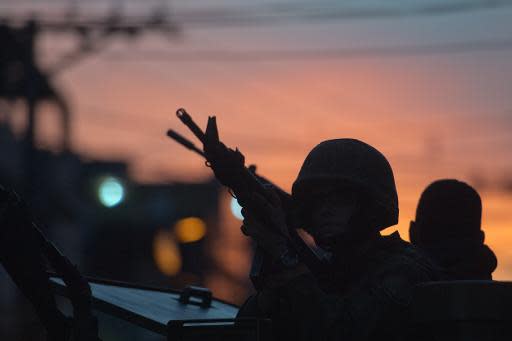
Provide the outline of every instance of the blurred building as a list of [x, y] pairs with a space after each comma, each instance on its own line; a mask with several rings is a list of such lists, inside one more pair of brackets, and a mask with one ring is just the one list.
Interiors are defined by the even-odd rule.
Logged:
[[[90, 160], [76, 154], [70, 144], [70, 129], [71, 111], [65, 97], [53, 83], [49, 73], [39, 67], [37, 62], [36, 35], [40, 27], [37, 22], [29, 20], [19, 27], [10, 26], [5, 22], [0, 23], [0, 107], [0, 184], [17, 191], [27, 202], [34, 220], [48, 237], [87, 276], [126, 281], [165, 287], [181, 288], [188, 285], [208, 286], [217, 297], [241, 304], [250, 286], [247, 275], [250, 261], [248, 240], [239, 233], [239, 208], [235, 200], [213, 180], [200, 183], [177, 183], [170, 181], [149, 184], [136, 181], [130, 176], [129, 167], [125, 160]], [[42, 335], [41, 327], [28, 302], [23, 298], [6, 273], [0, 268], [0, 339], [37, 339]], [[36, 142], [39, 104], [50, 101], [58, 110], [61, 144], [52, 150], [42, 149]], [[102, 327], [103, 339], [148, 340], [118, 321], [108, 320]], [[14, 102], [22, 102], [26, 109], [22, 135], [13, 133], [14, 118], [7, 108]]]
[[[225, 205], [230, 205], [229, 197], [215, 181], [201, 183], [139, 183], [130, 177], [127, 164], [123, 161], [85, 160], [70, 151], [56, 152], [35, 148], [31, 154], [33, 158], [30, 163], [34, 168], [32, 172], [26, 172], [26, 141], [14, 135], [8, 123], [4, 121], [0, 123], [0, 183], [19, 192], [26, 199], [35, 220], [51, 240], [88, 276], [112, 279], [166, 287], [181, 288], [188, 285], [211, 286], [215, 294], [219, 291], [222, 297], [239, 302], [247, 292], [246, 272], [248, 268], [247, 242], [240, 239], [237, 220]], [[2, 273], [0, 281], [0, 297], [2, 307], [10, 312], [11, 323], [6, 324], [15, 331], [25, 329], [28, 322], [33, 326], [38, 324], [28, 304], [19, 294], [6, 274]], [[220, 222], [228, 225], [221, 228]]]

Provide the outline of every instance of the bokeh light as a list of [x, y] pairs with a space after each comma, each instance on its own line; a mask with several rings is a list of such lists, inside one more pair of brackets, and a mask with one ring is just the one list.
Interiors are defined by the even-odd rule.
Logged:
[[119, 204], [123, 201], [125, 194], [125, 190], [123, 185], [121, 181], [114, 177], [107, 177], [102, 179], [98, 187], [98, 198], [102, 205], [109, 207], [113, 207]]
[[153, 257], [159, 271], [168, 276], [173, 276], [180, 272], [182, 265], [182, 260], [180, 252], [171, 232], [161, 229], [155, 234], [153, 242]]
[[245, 219], [244, 218], [241, 212], [242, 210], [242, 208], [238, 202], [236, 198], [232, 197], [231, 200], [230, 206], [232, 214], [238, 219], [241, 220]]
[[203, 238], [206, 232], [206, 226], [205, 222], [201, 219], [196, 217], [188, 217], [177, 221], [174, 227], [175, 234], [178, 241], [182, 243], [188, 243], [197, 241]]

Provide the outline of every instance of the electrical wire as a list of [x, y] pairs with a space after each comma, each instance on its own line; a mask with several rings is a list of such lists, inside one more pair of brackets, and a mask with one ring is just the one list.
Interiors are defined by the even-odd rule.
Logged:
[[101, 59], [118, 62], [137, 61], [164, 62], [261, 62], [319, 60], [357, 59], [394, 58], [450, 54], [459, 54], [476, 52], [507, 51], [512, 50], [512, 39], [504, 39], [502, 40], [490, 40], [470, 41], [416, 45], [403, 45], [376, 47], [368, 47], [286, 50], [259, 50], [249, 51], [205, 50], [182, 53], [159, 51], [133, 51], [129, 54], [112, 52], [103, 55]]
[[218, 11], [202, 11], [198, 14], [191, 11], [175, 15], [175, 19], [182, 27], [191, 28], [211, 28], [218, 27], [272, 25], [293, 23], [300, 24], [309, 23], [307, 24], [323, 23], [327, 21], [370, 19], [380, 19], [406, 17], [437, 16], [451, 14], [461, 14], [479, 11], [498, 9], [511, 6], [512, 2], [507, 0], [492, 0], [490, 1], [466, 1], [455, 3], [441, 3], [437, 4], [411, 7], [396, 7], [392, 8], [378, 7], [374, 8], [326, 7], [309, 8], [303, 4], [285, 5], [277, 5], [270, 7], [272, 13], [250, 10], [243, 11], [237, 10], [223, 13]]
[[[254, 7], [250, 8], [210, 8], [176, 11], [171, 15], [165, 17], [167, 23], [178, 23], [178, 27], [195, 28], [211, 28], [259, 26], [286, 24], [308, 24], [323, 23], [328, 21], [370, 19], [379, 19], [409, 17], [433, 16], [470, 13], [480, 11], [499, 9], [512, 6], [512, 2], [508, 0], [467, 1], [428, 4], [420, 6], [411, 6], [371, 7], [365, 8], [361, 6], [352, 7], [348, 6], [312, 6], [304, 3], [298, 4], [270, 4], [261, 8]], [[54, 18], [48, 17], [39, 17], [39, 27], [43, 29], [56, 30], [66, 30], [69, 26], [92, 27], [100, 28], [107, 27], [112, 24], [108, 20], [97, 20], [73, 18], [73, 22], [59, 16]], [[140, 27], [147, 25], [147, 18], [126, 15], [118, 17], [123, 21], [121, 26]], [[16, 22], [25, 21], [31, 18], [18, 16], [5, 19]]]

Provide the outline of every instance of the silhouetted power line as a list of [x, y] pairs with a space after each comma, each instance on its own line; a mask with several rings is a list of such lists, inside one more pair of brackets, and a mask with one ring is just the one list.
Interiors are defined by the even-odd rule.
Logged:
[[[307, 4], [303, 2], [299, 3], [278, 3], [253, 6], [207, 7], [199, 9], [194, 9], [173, 11], [173, 15], [169, 18], [178, 23], [180, 27], [191, 28], [205, 28], [273, 25], [286, 24], [313, 24], [339, 20], [380, 19], [403, 17], [432, 16], [471, 13], [479, 11], [498, 9], [512, 6], [512, 2], [508, 0], [466, 0], [455, 2], [440, 2], [429, 4], [409, 6], [360, 6], [349, 6], [345, 5], [335, 6], [328, 4], [324, 6], [320, 3]], [[50, 28], [59, 29], [62, 24], [68, 25], [69, 18], [57, 17], [41, 17], [40, 21]], [[96, 20], [76, 17], [72, 18], [75, 23], [85, 26], [97, 26], [101, 24]], [[123, 18], [128, 20], [132, 23], [141, 24], [146, 18], [139, 18], [135, 15], [124, 14]], [[76, 12], [87, 8], [87, 6], [81, 6]], [[26, 20], [27, 18], [18, 17], [18, 20]], [[141, 10], [146, 8], [142, 5]]]
[[133, 51], [129, 54], [121, 53], [110, 53], [103, 56], [105, 60], [125, 61], [184, 62], [255, 62], [278, 61], [291, 61], [341, 59], [395, 58], [447, 54], [457, 54], [474, 52], [497, 51], [505, 51], [512, 50], [512, 38], [502, 40], [489, 40], [428, 44], [408, 46], [401, 45], [382, 47], [367, 47], [289, 50], [262, 50], [246, 51], [210, 50], [205, 50], [182, 53], [159, 51]]
[[368, 19], [381, 19], [402, 17], [435, 16], [451, 14], [462, 14], [472, 12], [502, 8], [512, 6], [512, 2], [508, 0], [491, 0], [489, 1], [470, 1], [430, 4], [419, 6], [369, 7], [358, 6], [354, 7], [346, 6], [308, 6], [303, 3], [283, 4], [270, 4], [267, 11], [257, 11], [249, 9], [243, 10], [238, 9], [221, 11], [213, 10], [192, 11], [177, 13], [175, 20], [179, 22], [182, 27], [189, 28], [194, 27], [203, 28], [238, 26], [251, 26], [285, 24], [324, 23], [328, 21]]

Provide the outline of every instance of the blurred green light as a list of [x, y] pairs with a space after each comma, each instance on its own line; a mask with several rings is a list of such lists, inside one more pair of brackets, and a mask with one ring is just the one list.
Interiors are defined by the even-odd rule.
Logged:
[[109, 207], [113, 207], [121, 203], [124, 199], [125, 191], [123, 185], [119, 179], [112, 177], [106, 177], [100, 182], [98, 190], [98, 194], [99, 200], [104, 206]]

